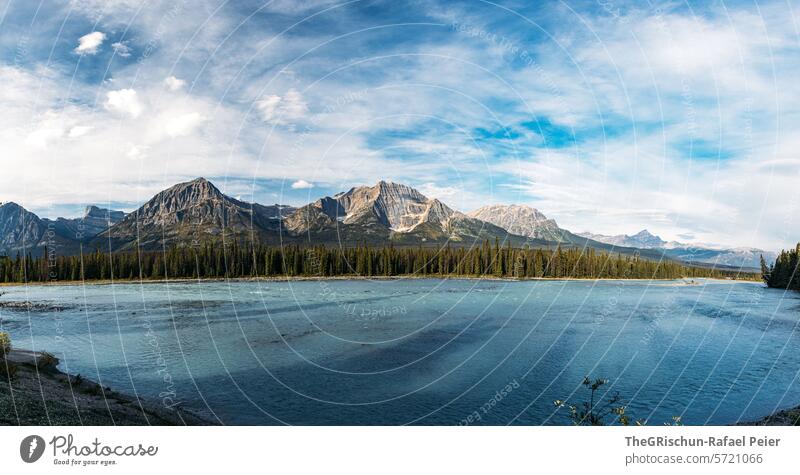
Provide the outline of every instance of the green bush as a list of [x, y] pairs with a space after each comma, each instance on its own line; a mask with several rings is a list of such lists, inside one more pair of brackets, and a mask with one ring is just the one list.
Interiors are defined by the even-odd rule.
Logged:
[[11, 350], [11, 339], [9, 334], [5, 332], [0, 332], [0, 355], [3, 355]]

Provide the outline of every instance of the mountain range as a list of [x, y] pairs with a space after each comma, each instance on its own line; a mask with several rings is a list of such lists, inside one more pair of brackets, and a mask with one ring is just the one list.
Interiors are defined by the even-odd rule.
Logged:
[[271, 245], [298, 244], [349, 246], [362, 244], [408, 246], [480, 246], [485, 240], [518, 246], [546, 248], [570, 246], [639, 255], [652, 259], [668, 258], [700, 264], [757, 267], [759, 250], [696, 248], [678, 243], [668, 243], [646, 231], [633, 235], [610, 236], [587, 233], [575, 234], [561, 227], [538, 210], [524, 205], [488, 205], [466, 214], [453, 209], [438, 199], [427, 197], [415, 189], [406, 185], [382, 181], [372, 186], [361, 186], [330, 196], [323, 197], [299, 208], [277, 204], [268, 206], [246, 202], [227, 196], [206, 179], [200, 178], [188, 182], [177, 184], [159, 193], [135, 211], [127, 213], [89, 206], [81, 218], [42, 219], [15, 203], [0, 204], [0, 254], [41, 253], [46, 248], [60, 255], [76, 254], [88, 250], [120, 251], [136, 249], [150, 250], [234, 239]]
[[777, 253], [754, 248], [728, 248], [706, 244], [691, 244], [674, 241], [665, 241], [658, 236], [652, 234], [645, 229], [633, 235], [604, 235], [587, 232], [579, 233], [580, 236], [597, 241], [620, 246], [633, 247], [643, 249], [660, 250], [668, 257], [690, 263], [710, 264], [720, 266], [758, 268], [760, 264], [760, 259], [762, 255], [767, 262], [774, 262]]
[[0, 254], [9, 254], [30, 252], [36, 254], [41, 253], [48, 247], [62, 254], [74, 254], [80, 252], [81, 244], [86, 244], [99, 234], [121, 221], [126, 213], [119, 211], [112, 211], [92, 206], [87, 207], [82, 218], [60, 218], [53, 220], [40, 218], [16, 203], [9, 202], [0, 204]]

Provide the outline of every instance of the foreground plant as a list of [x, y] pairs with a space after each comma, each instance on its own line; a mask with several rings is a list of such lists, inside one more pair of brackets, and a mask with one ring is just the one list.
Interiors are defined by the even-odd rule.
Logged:
[[6, 332], [0, 332], [0, 357], [5, 356], [11, 349], [11, 340], [10, 335]]
[[8, 361], [5, 357], [7, 353], [11, 351], [11, 339], [9, 334], [5, 332], [0, 332], [0, 380], [10, 381], [15, 377], [17, 370], [16, 365]]
[[[568, 416], [574, 425], [591, 425], [595, 426], [606, 425], [606, 419], [613, 415], [612, 423], [616, 422], [627, 427], [632, 422], [626, 412], [626, 408], [619, 393], [615, 393], [609, 398], [604, 401], [602, 395], [598, 395], [598, 390], [610, 381], [606, 379], [599, 379], [591, 380], [587, 375], [582, 382], [582, 386], [589, 390], [589, 400], [579, 404], [571, 404], [567, 401], [559, 400], [553, 401], [557, 408], [567, 407], [569, 411]], [[644, 425], [644, 421], [636, 420], [635, 425]]]

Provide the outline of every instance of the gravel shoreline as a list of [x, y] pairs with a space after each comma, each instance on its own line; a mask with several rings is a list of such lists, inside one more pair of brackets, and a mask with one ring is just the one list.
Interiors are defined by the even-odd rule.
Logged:
[[125, 426], [144, 425], [216, 425], [215, 421], [181, 408], [166, 408], [156, 402], [134, 397], [117, 392], [78, 375], [69, 375], [57, 369], [58, 359], [47, 353], [14, 349], [7, 354], [5, 360], [0, 359], [0, 425], [38, 426], [43, 425], [95, 425], [100, 426], [121, 425]]

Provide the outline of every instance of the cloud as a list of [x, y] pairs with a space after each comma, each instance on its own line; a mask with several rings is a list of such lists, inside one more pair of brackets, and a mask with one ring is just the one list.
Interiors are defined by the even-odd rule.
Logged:
[[282, 98], [276, 95], [269, 95], [255, 103], [256, 108], [261, 114], [262, 120], [266, 122], [270, 122], [277, 118], [279, 105], [280, 105]]
[[75, 126], [69, 129], [68, 136], [70, 138], [77, 138], [83, 136], [89, 132], [94, 128], [90, 126]]
[[[144, 62], [115, 61], [96, 69], [83, 64], [74, 71], [74, 54], [48, 61], [50, 46], [31, 37], [26, 53], [31, 62], [50, 66], [0, 66], [0, 141], [21, 167], [6, 170], [0, 196], [40, 205], [48, 201], [113, 199], [139, 202], [160, 187], [198, 174], [243, 181], [326, 183], [341, 189], [386, 178], [419, 186], [423, 192], [463, 211], [488, 203], [518, 202], [535, 206], [568, 228], [613, 234], [630, 233], [646, 227], [668, 239], [683, 234], [708, 241], [767, 247], [790, 244], [800, 215], [800, 192], [796, 192], [799, 141], [792, 132], [800, 126], [800, 94], [793, 82], [800, 72], [795, 25], [785, 3], [729, 4], [724, 10], [666, 4], [657, 12], [622, 0], [618, 16], [601, 9], [550, 5], [544, 10], [518, 5], [519, 17], [488, 3], [461, 8], [457, 2], [428, 2], [425, 9], [384, 11], [393, 28], [360, 29], [370, 23], [355, 12], [359, 4], [342, 5], [321, 15], [312, 26], [279, 33], [299, 20], [284, 1], [269, 5], [240, 29], [242, 10], [233, 2], [184, 7], [182, 2], [71, 0], [78, 10], [66, 20], [65, 31], [85, 32], [87, 14], [105, 32], [130, 23], [131, 39], [110, 45], [118, 55], [134, 47]], [[43, 38], [56, 38], [64, 20], [38, 23]], [[63, 180], [38, 180], [51, 173], [82, 186], [62, 187]], [[523, 16], [540, 26], [548, 35], [534, 34]], [[431, 19], [430, 25], [416, 26], [405, 23], [413, 14], [414, 22]], [[454, 19], [471, 27], [464, 32], [451, 26]], [[340, 27], [359, 33], [340, 36]], [[97, 53], [108, 39], [104, 36], [93, 51]]]
[[131, 48], [127, 44], [127, 42], [114, 42], [111, 46], [115, 53], [117, 55], [121, 57], [126, 58], [131, 56]]
[[139, 117], [143, 110], [143, 106], [138, 98], [137, 93], [134, 89], [120, 89], [122, 90], [109, 91], [107, 94], [107, 100], [105, 106], [109, 110], [125, 114], [135, 118]]
[[309, 189], [314, 188], [314, 185], [306, 180], [301, 179], [296, 181], [291, 185], [292, 190], [293, 189]]
[[204, 116], [196, 112], [191, 112], [167, 119], [165, 123], [165, 130], [170, 137], [177, 137], [189, 135], [206, 120]]
[[435, 183], [429, 182], [419, 185], [417, 188], [421, 193], [430, 198], [437, 198], [441, 200], [446, 200], [455, 196], [463, 192], [463, 189], [452, 186], [440, 186]]
[[268, 95], [255, 102], [255, 107], [260, 113], [262, 120], [265, 122], [284, 125], [303, 118], [308, 111], [308, 107], [301, 94], [295, 89], [289, 89], [283, 97], [276, 95]]
[[182, 89], [186, 84], [185, 80], [180, 79], [174, 76], [168, 76], [164, 81], [165, 86], [171, 91], [177, 91]]
[[132, 144], [129, 149], [126, 153], [126, 157], [133, 161], [143, 160], [147, 155], [147, 151], [149, 147], [145, 146], [141, 147], [138, 147]]
[[97, 53], [100, 47], [106, 38], [106, 34], [99, 31], [94, 31], [79, 38], [79, 43], [74, 51], [79, 54], [84, 54], [93, 55]]

